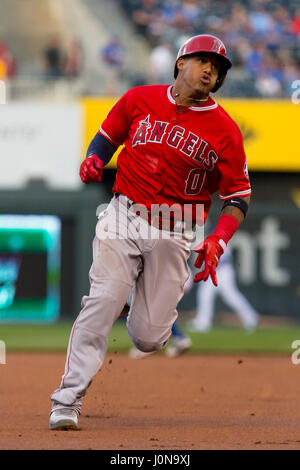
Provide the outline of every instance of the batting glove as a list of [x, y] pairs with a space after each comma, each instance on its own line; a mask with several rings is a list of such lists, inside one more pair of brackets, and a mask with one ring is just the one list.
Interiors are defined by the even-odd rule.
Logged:
[[91, 183], [92, 182], [101, 182], [102, 178], [103, 170], [103, 162], [100, 158], [95, 155], [90, 156], [84, 160], [80, 167], [80, 177], [82, 181], [83, 182], [87, 184]]
[[195, 247], [193, 251], [199, 253], [196, 260], [194, 266], [200, 269], [204, 261], [204, 270], [196, 274], [194, 281], [196, 283], [202, 280], [206, 281], [208, 278], [210, 276], [214, 285], [216, 286], [218, 285], [216, 273], [216, 268], [219, 262], [219, 260], [224, 251], [226, 245], [224, 241], [219, 237], [215, 235], [210, 235], [212, 236], [207, 237], [204, 241]]

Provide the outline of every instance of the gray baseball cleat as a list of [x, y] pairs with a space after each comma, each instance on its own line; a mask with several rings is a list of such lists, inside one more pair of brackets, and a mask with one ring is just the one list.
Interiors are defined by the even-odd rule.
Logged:
[[50, 417], [49, 428], [52, 430], [74, 430], [78, 429], [78, 412], [72, 408], [59, 408], [54, 410], [50, 413]]
[[141, 351], [138, 349], [134, 347], [129, 350], [128, 355], [131, 359], [142, 359], [154, 354], [156, 351], [149, 352], [145, 352]]
[[192, 342], [190, 338], [186, 337], [173, 337], [171, 341], [171, 345], [166, 349], [165, 354], [167, 357], [172, 358], [176, 357], [182, 354], [186, 351], [192, 346]]

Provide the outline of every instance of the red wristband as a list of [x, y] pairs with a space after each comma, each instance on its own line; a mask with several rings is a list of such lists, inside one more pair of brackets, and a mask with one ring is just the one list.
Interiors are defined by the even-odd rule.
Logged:
[[227, 214], [222, 214], [220, 217], [213, 235], [220, 237], [225, 243], [227, 246], [227, 244], [239, 227], [239, 222], [235, 216]]

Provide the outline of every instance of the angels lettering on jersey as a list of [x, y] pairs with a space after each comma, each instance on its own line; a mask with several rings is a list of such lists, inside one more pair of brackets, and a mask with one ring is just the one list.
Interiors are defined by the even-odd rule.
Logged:
[[204, 203], [207, 215], [211, 202], [211, 195], [218, 191], [220, 199], [236, 196], [251, 195], [250, 183], [244, 172], [245, 156], [241, 132], [236, 124], [222, 107], [209, 98], [205, 106], [195, 107], [178, 107], [171, 94], [172, 85], [150, 85], [132, 88], [118, 100], [106, 117], [99, 130], [115, 147], [125, 144], [117, 158], [117, 171], [113, 191], [124, 194], [133, 201], [145, 204], [149, 207], [155, 203], [172, 205], [175, 201], [181, 204], [190, 203], [195, 204]]
[[152, 127], [150, 120], [150, 115], [141, 120], [132, 140], [132, 147], [139, 145], [144, 145], [148, 143], [166, 144], [172, 148], [178, 150], [202, 166], [208, 171], [212, 171], [218, 159], [218, 156], [209, 143], [192, 132], [178, 125], [171, 125], [169, 122], [156, 120]]

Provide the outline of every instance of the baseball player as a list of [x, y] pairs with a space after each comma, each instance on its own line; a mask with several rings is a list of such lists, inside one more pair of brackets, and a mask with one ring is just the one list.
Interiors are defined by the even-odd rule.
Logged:
[[206, 283], [198, 284], [196, 297], [197, 301], [196, 306], [196, 315], [190, 324], [191, 328], [195, 331], [202, 333], [208, 333], [212, 327], [214, 311], [214, 303], [218, 294], [230, 308], [236, 313], [240, 320], [245, 331], [249, 333], [256, 329], [259, 319], [259, 315], [246, 298], [239, 290], [237, 284], [230, 245], [228, 245], [224, 254], [221, 258], [217, 268], [218, 282], [218, 287], [214, 286], [209, 278]]
[[[120, 144], [125, 144], [118, 157], [116, 178], [113, 187], [113, 197], [107, 209], [100, 214], [93, 243], [93, 261], [90, 271], [90, 293], [82, 298], [82, 308], [73, 326], [69, 341], [64, 373], [59, 387], [51, 395], [52, 405], [50, 420], [50, 429], [77, 429], [84, 394], [104, 362], [111, 327], [120, 314], [133, 286], [135, 290], [127, 321], [128, 333], [134, 345], [140, 350], [146, 352], [162, 349], [170, 336], [172, 327], [178, 315], [176, 307], [183, 294], [183, 288], [188, 276], [187, 264], [196, 224], [205, 222], [211, 203], [211, 195], [218, 191], [223, 205], [215, 231], [194, 248], [198, 255], [194, 266], [204, 269], [196, 274], [194, 282], [205, 281], [210, 277], [217, 286], [216, 267], [228, 243], [247, 213], [251, 190], [241, 132], [236, 124], [211, 95], [221, 87], [232, 64], [227, 56], [225, 47], [221, 40], [211, 35], [199, 35], [191, 38], [180, 48], [175, 63], [174, 71], [175, 83], [170, 85], [150, 85], [131, 88], [113, 106], [88, 148], [86, 158], [80, 168], [80, 177], [84, 183], [101, 182], [103, 169]], [[203, 220], [199, 219], [198, 205], [203, 206]]]

